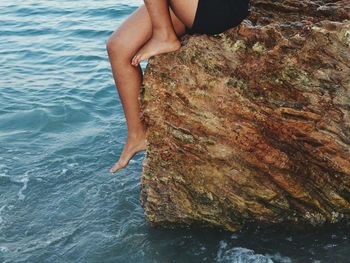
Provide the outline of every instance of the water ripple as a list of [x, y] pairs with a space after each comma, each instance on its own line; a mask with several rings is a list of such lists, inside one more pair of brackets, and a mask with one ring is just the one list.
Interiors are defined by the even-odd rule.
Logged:
[[[113, 176], [107, 171], [117, 159], [123, 148], [127, 134], [126, 122], [122, 106], [116, 91], [105, 47], [107, 38], [142, 2], [138, 0], [73, 1], [63, 0], [29, 0], [18, 2], [11, 0], [1, 0], [0, 5], [0, 224], [0, 263], [77, 262], [242, 262], [345, 262], [349, 257], [349, 226], [335, 226], [312, 232], [293, 232], [285, 230], [252, 230], [240, 232], [234, 235], [215, 229], [166, 229], [150, 228], [145, 223], [143, 211], [140, 204], [140, 178], [144, 153], [139, 153], [129, 162], [129, 166]], [[147, 63], [141, 63], [144, 69]]]

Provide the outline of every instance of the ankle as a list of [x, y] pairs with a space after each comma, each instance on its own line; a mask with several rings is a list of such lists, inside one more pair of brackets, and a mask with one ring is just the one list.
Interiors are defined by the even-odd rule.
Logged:
[[141, 139], [145, 139], [146, 137], [146, 131], [144, 130], [140, 130], [136, 131], [128, 132], [128, 139], [138, 140]]
[[161, 28], [163, 29], [153, 29], [152, 36], [152, 38], [159, 39], [157, 40], [167, 41], [172, 40], [170, 41], [178, 40], [178, 39], [173, 29]]

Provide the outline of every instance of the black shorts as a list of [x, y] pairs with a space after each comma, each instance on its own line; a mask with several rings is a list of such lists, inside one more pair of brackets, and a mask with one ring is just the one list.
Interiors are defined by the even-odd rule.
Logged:
[[210, 35], [222, 33], [224, 31], [228, 29], [239, 25], [245, 18], [249, 16], [250, 12], [250, 0], [199, 0], [192, 28], [186, 28], [186, 34], [206, 34]]

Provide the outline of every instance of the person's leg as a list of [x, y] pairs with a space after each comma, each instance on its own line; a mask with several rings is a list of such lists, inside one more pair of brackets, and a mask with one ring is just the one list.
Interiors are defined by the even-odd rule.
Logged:
[[[111, 36], [107, 43], [107, 49], [115, 81], [124, 111], [126, 117], [128, 132], [128, 138], [120, 157], [117, 163], [112, 167], [111, 172], [115, 172], [127, 165], [132, 156], [138, 152], [146, 149], [145, 129], [140, 119], [141, 114], [139, 102], [138, 98], [142, 80], [142, 71], [140, 66], [135, 67], [130, 64], [131, 59], [140, 47], [150, 39], [152, 35], [152, 26], [149, 14], [145, 6], [141, 6], [133, 13], [127, 19]], [[171, 12], [171, 19], [175, 29], [176, 34], [179, 36], [185, 34], [185, 25]]]
[[132, 60], [131, 65], [137, 66], [140, 62], [158, 54], [170, 52], [178, 50], [180, 47], [180, 43], [174, 30], [169, 13], [169, 4], [176, 15], [187, 27], [191, 27], [194, 20], [195, 15], [198, 3], [199, 0], [143, 0], [146, 6], [152, 23], [152, 37], [135, 55]]

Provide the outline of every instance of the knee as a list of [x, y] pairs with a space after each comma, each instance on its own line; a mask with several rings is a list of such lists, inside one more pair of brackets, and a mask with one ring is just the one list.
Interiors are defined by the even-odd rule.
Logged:
[[113, 35], [109, 37], [106, 42], [106, 49], [109, 55], [110, 55], [116, 51], [119, 47], [119, 42]]
[[124, 53], [127, 47], [127, 45], [123, 39], [117, 35], [113, 34], [113, 35], [109, 37], [106, 43], [106, 49], [109, 56], [118, 57]]

